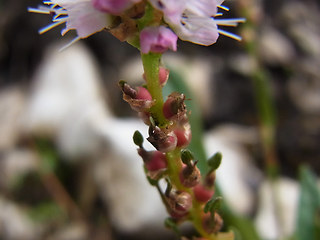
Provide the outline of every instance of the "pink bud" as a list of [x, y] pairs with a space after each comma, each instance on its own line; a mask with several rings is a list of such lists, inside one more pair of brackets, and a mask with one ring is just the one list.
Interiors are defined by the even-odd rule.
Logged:
[[194, 194], [197, 201], [204, 203], [210, 200], [212, 197], [214, 193], [214, 190], [212, 189], [207, 188], [201, 184], [197, 184], [193, 189]]
[[169, 77], [169, 70], [163, 67], [160, 67], [159, 70], [159, 81], [161, 86], [164, 86], [166, 83]]
[[143, 87], [136, 87], [136, 91], [137, 91], [136, 95], [136, 99], [146, 100], [150, 100], [150, 101], [152, 100], [152, 96], [151, 95], [147, 89]]
[[173, 117], [176, 113], [173, 110], [171, 106], [174, 101], [174, 99], [172, 98], [168, 98], [165, 102], [163, 106], [163, 113], [165, 117], [165, 118], [169, 119]]
[[[159, 70], [159, 82], [162, 87], [165, 85], [169, 77], [169, 70], [163, 67], [160, 67]], [[145, 74], [142, 75], [142, 76], [145, 81], [146, 79]]]
[[151, 158], [147, 161], [145, 163], [146, 168], [150, 171], [156, 171], [161, 169], [165, 169], [167, 166], [167, 160], [165, 154], [159, 151], [153, 151], [152, 154]]
[[176, 45], [177, 43], [177, 35], [172, 31], [170, 29], [163, 26], [159, 26], [161, 27], [147, 27], [142, 30], [140, 34], [140, 42], [141, 52], [145, 54], [149, 53], [150, 52], [158, 53], [162, 53], [169, 49], [176, 51], [177, 49]]
[[178, 128], [174, 130], [174, 132], [177, 137], [177, 147], [183, 148], [189, 145], [191, 140], [191, 135], [192, 137], [190, 126], [189, 124], [185, 124], [188, 126], [184, 127]]

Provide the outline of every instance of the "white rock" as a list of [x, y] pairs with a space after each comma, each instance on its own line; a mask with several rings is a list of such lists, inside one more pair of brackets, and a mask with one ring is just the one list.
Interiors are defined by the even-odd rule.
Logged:
[[305, 3], [301, 1], [291, 1], [283, 4], [282, 9], [282, 13], [285, 22], [287, 26], [287, 31], [291, 37], [295, 42], [303, 51], [309, 55], [319, 59], [320, 53], [320, 47], [319, 43], [320, 33], [319, 26], [320, 22], [319, 17], [319, 9], [314, 2], [314, 5], [309, 4], [313, 7], [306, 7]]
[[261, 35], [259, 35], [259, 50], [262, 59], [272, 65], [283, 64], [290, 62], [295, 58], [295, 50], [289, 39], [284, 36], [283, 34], [271, 27], [265, 26], [261, 31]]
[[222, 163], [216, 173], [217, 175], [217, 182], [221, 189], [225, 200], [230, 207], [236, 212], [240, 214], [249, 214], [253, 209], [255, 192], [252, 186], [257, 185], [261, 178], [261, 174], [253, 165], [251, 156], [244, 148], [243, 144], [254, 144], [257, 140], [256, 130], [252, 128], [238, 126], [236, 125], [226, 125], [212, 130], [205, 135], [205, 146], [208, 156], [210, 156], [219, 151], [223, 156]]
[[38, 167], [39, 160], [37, 155], [32, 151], [28, 149], [15, 149], [17, 150], [13, 150], [6, 152], [0, 162], [0, 167], [1, 171], [0, 178], [0, 182], [6, 186], [13, 184], [17, 177], [19, 177], [23, 174], [24, 174], [33, 170], [36, 170]]
[[263, 239], [272, 240], [280, 239], [291, 236], [295, 230], [295, 224], [297, 213], [299, 198], [299, 185], [296, 181], [286, 178], [281, 178], [272, 183], [270, 181], [266, 180], [262, 183], [259, 189], [259, 206], [257, 215], [255, 219], [255, 224], [259, 233]]
[[[165, 209], [155, 188], [151, 187], [148, 183], [143, 170], [142, 160], [138, 155], [132, 139], [132, 135], [136, 129], [142, 129], [141, 133], [147, 133], [147, 126], [137, 119], [131, 120], [116, 120], [110, 113], [100, 92], [100, 79], [91, 57], [81, 45], [77, 44], [61, 53], [54, 49], [48, 53], [46, 60], [41, 66], [35, 80], [35, 84], [30, 103], [26, 113], [26, 128], [30, 131], [37, 132], [44, 129], [47, 133], [53, 133], [62, 154], [71, 159], [83, 158], [90, 159], [93, 165], [95, 180], [100, 192], [108, 207], [112, 221], [120, 231], [129, 233], [139, 231], [147, 226], [153, 229], [164, 229], [163, 222], [166, 215]], [[145, 144], [146, 148], [151, 148], [149, 144]]]
[[26, 240], [33, 240], [38, 239], [39, 233], [41, 233], [41, 225], [35, 225], [27, 216], [20, 207], [9, 201], [5, 199], [0, 196], [0, 226], [1, 236], [8, 240], [17, 240], [21, 239]]
[[[44, 61], [40, 66], [34, 78], [33, 90], [31, 93], [31, 98], [26, 111], [26, 116], [25, 127], [30, 131], [42, 132], [52, 134], [56, 131], [59, 131], [65, 123], [67, 121], [73, 120], [75, 124], [81, 114], [87, 114], [90, 107], [102, 109], [104, 107], [100, 85], [101, 81], [94, 61], [91, 55], [85, 47], [78, 43], [61, 52], [58, 51], [59, 46], [52, 47], [47, 53]], [[102, 114], [109, 114], [107, 109], [104, 109]]]
[[20, 123], [22, 112], [23, 114], [23, 109], [25, 105], [24, 100], [25, 102], [25, 96], [19, 87], [13, 87], [12, 88], [4, 89], [0, 92], [0, 133], [1, 131], [0, 138], [0, 149], [5, 150], [11, 149], [15, 144], [20, 135], [21, 127], [21, 121]]
[[83, 224], [79, 223], [72, 222], [74, 223], [65, 226], [48, 238], [46, 239], [49, 240], [83, 240], [88, 239], [88, 232], [89, 232], [87, 228], [88, 227]]
[[314, 61], [311, 59], [306, 59], [299, 62], [299, 65], [297, 67], [297, 73], [288, 81], [287, 88], [292, 101], [294, 102], [299, 109], [308, 114], [320, 114], [320, 74], [319, 63]]
[[[149, 184], [144, 173], [142, 159], [138, 156], [136, 148], [132, 140], [132, 136], [135, 130], [139, 130], [143, 134], [147, 133], [147, 127], [137, 119], [117, 120], [106, 126], [102, 134], [105, 134], [111, 143], [110, 150], [105, 160], [98, 163], [95, 167], [96, 178], [104, 198], [110, 207], [111, 219], [115, 226], [123, 232], [131, 233], [147, 227], [159, 230], [164, 229], [163, 222], [167, 214], [164, 206], [156, 189]], [[149, 144], [144, 144], [148, 148], [152, 148]]]

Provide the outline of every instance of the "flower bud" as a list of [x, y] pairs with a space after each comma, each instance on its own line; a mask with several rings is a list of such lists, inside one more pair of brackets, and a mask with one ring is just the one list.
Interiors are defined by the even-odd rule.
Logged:
[[211, 199], [214, 194], [214, 189], [211, 189], [206, 187], [202, 184], [197, 184], [199, 185], [194, 186], [193, 190], [195, 198], [199, 202], [205, 203]]

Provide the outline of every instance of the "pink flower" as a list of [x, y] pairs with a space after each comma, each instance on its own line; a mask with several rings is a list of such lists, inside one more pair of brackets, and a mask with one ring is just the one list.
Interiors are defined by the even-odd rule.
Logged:
[[149, 0], [150, 3], [156, 8], [160, 10], [164, 13], [164, 17], [167, 22], [169, 22], [177, 24], [179, 23], [181, 16], [185, 8], [187, 0]]
[[118, 15], [122, 13], [124, 11], [132, 6], [136, 3], [140, 2], [142, 0], [92, 0], [92, 3], [95, 8], [103, 12], [106, 12], [114, 15]]
[[177, 35], [174, 33], [169, 29], [163, 26], [159, 26], [161, 27], [148, 27], [142, 30], [140, 34], [140, 42], [141, 52], [145, 54], [150, 52], [161, 53], [162, 53], [168, 49], [175, 51], [177, 50]]
[[151, 4], [156, 8], [164, 13], [164, 19], [174, 31], [180, 39], [198, 44], [207, 46], [215, 43], [219, 35], [219, 33], [235, 39], [240, 40], [241, 38], [236, 35], [220, 29], [218, 29], [217, 25], [232, 26], [237, 26], [238, 23], [245, 20], [241, 18], [237, 19], [216, 19], [213, 17], [223, 15], [217, 12], [218, 7], [227, 10], [229, 10], [225, 7], [219, 5], [225, 0], [150, 0]]
[[92, 6], [91, 0], [52, 0], [43, 2], [50, 6], [41, 6], [38, 8], [28, 8], [29, 12], [41, 13], [46, 14], [54, 14], [53, 19], [53, 23], [44, 28], [40, 29], [39, 33], [42, 34], [55, 27], [64, 23], [66, 24], [66, 27], [61, 31], [62, 36], [70, 30], [76, 30], [78, 36], [69, 44], [66, 47], [78, 40], [82, 38], [85, 38], [93, 34], [102, 30], [110, 25], [108, 15], [96, 9]]

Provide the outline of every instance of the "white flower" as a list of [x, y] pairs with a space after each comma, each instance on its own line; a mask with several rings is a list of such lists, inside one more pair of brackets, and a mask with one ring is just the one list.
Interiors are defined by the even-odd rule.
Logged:
[[90, 0], [53, 0], [49, 1], [43, 1], [44, 5], [45, 4], [49, 6], [41, 6], [38, 8], [28, 8], [29, 12], [33, 12], [47, 14], [54, 14], [53, 19], [53, 23], [39, 30], [40, 34], [44, 33], [53, 28], [61, 24], [65, 23], [66, 27], [62, 30], [61, 34], [63, 35], [70, 30], [76, 30], [78, 36], [70, 43], [66, 47], [82, 38], [85, 38], [95, 33], [100, 31], [109, 26], [110, 22], [109, 21], [108, 14], [99, 11], [94, 8]]

